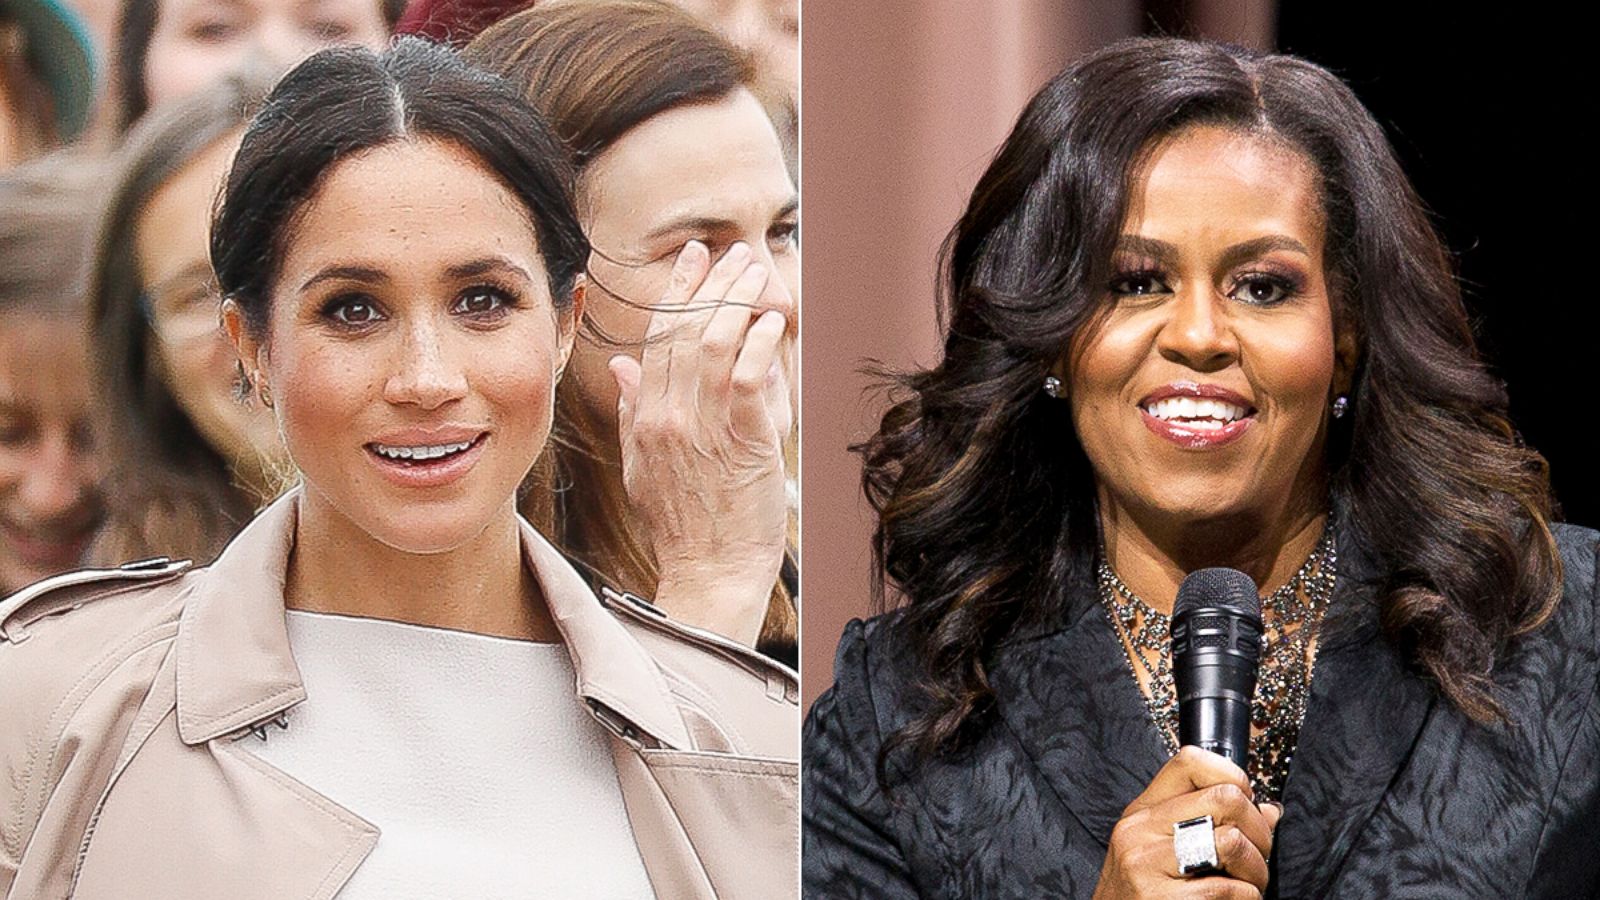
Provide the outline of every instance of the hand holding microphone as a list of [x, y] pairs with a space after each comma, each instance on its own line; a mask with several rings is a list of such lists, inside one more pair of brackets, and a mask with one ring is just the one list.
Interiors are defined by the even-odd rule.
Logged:
[[[1128, 806], [1115, 827], [1094, 897], [1099, 898], [1198, 896], [1260, 897], [1266, 888], [1273, 834], [1282, 810], [1274, 803], [1255, 804], [1246, 772], [1250, 734], [1250, 708], [1260, 659], [1262, 626], [1259, 598], [1250, 577], [1231, 569], [1203, 569], [1189, 574], [1180, 587], [1172, 616], [1172, 656], [1178, 706], [1180, 751], [1160, 770], [1145, 791]], [[1197, 856], [1214, 865], [1195, 866]]]

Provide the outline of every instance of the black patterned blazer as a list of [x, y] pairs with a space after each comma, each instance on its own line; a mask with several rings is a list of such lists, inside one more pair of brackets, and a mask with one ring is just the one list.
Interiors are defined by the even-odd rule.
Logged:
[[[1372, 565], [1346, 533], [1339, 534], [1339, 581], [1324, 624], [1308, 708], [1285, 789], [1268, 894], [1280, 898], [1580, 898], [1600, 896], [1600, 724], [1595, 531], [1556, 526], [1565, 572], [1565, 598], [1550, 623], [1516, 644], [1495, 670], [1514, 724], [1497, 728], [1476, 726], [1437, 696], [1378, 632]], [[1059, 623], [1007, 640], [990, 667], [997, 712], [970, 750], [918, 766], [891, 765], [892, 803], [877, 788], [874, 763], [884, 737], [912, 716], [911, 659], [893, 639], [892, 615], [849, 625], [838, 648], [834, 686], [815, 702], [804, 725], [803, 886], [807, 898], [1088, 898], [1093, 892], [1113, 825], [1168, 758], [1088, 574]]]

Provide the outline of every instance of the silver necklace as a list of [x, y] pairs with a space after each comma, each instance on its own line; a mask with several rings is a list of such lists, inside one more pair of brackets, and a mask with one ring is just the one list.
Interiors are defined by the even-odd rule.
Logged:
[[[1252, 707], [1252, 732], [1248, 773], [1259, 800], [1280, 800], [1308, 701], [1316, 638], [1336, 581], [1337, 555], [1331, 514], [1314, 550], [1289, 581], [1262, 600], [1265, 646]], [[1097, 560], [1100, 600], [1112, 625], [1127, 647], [1129, 668], [1137, 687], [1141, 680], [1135, 666], [1144, 671], [1149, 693], [1141, 691], [1148, 713], [1171, 755], [1177, 753], [1177, 704], [1170, 657], [1170, 619], [1137, 596], [1110, 568], [1102, 545]]]

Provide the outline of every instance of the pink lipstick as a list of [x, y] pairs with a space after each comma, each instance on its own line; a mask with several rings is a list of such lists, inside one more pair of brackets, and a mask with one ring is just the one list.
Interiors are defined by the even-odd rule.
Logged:
[[1156, 389], [1139, 401], [1139, 407], [1143, 423], [1155, 434], [1183, 448], [1201, 450], [1224, 446], [1240, 438], [1253, 425], [1256, 409], [1242, 395], [1217, 385], [1188, 382], [1174, 382]]

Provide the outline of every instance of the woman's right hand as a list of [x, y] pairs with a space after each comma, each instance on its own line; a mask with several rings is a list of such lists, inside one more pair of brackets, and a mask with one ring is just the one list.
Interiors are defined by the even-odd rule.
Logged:
[[[1187, 745], [1160, 770], [1148, 786], [1126, 809], [1114, 828], [1094, 896], [1098, 900], [1156, 897], [1261, 898], [1268, 884], [1268, 857], [1282, 808], [1270, 803], [1253, 804], [1247, 774], [1225, 757]], [[1180, 874], [1174, 848], [1173, 824], [1205, 815], [1212, 816], [1218, 861], [1223, 872], [1217, 875], [1187, 876]]]
[[782, 312], [762, 307], [770, 270], [744, 244], [736, 242], [713, 266], [707, 247], [691, 240], [678, 255], [668, 289], [652, 316], [640, 360], [621, 354], [610, 361], [619, 389], [618, 426], [624, 482], [632, 514], [646, 535], [660, 574], [653, 601], [675, 618], [751, 645], [756, 641], [783, 558], [788, 516], [783, 446], [793, 422], [783, 353], [788, 324]]

